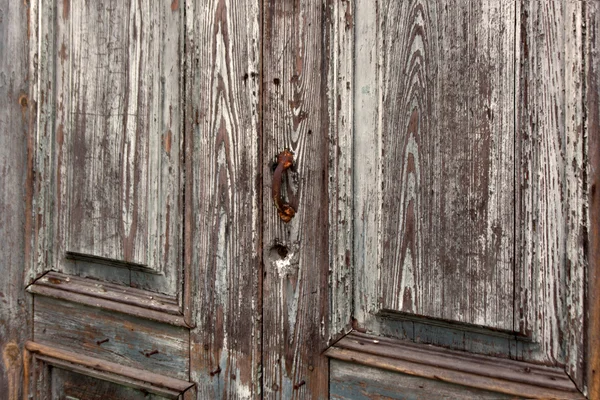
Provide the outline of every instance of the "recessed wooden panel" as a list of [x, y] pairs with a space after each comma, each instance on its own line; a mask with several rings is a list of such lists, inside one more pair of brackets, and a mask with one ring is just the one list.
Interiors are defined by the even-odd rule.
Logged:
[[393, 1], [381, 3], [379, 19], [383, 39], [381, 105], [382, 222], [380, 295], [382, 308], [513, 330], [514, 220], [514, 92], [515, 0], [467, 2]]
[[[182, 29], [182, 11], [169, 2], [137, 1], [108, 2], [40, 2], [40, 40], [53, 39], [41, 46], [41, 63], [39, 89], [39, 117], [34, 148], [36, 155], [36, 203], [39, 216], [35, 232], [38, 253], [34, 265], [36, 274], [52, 269], [76, 275], [84, 274], [158, 291], [175, 294], [182, 255], [182, 157], [183, 132], [180, 128], [182, 98], [180, 94], [181, 67], [180, 60]], [[165, 275], [161, 277], [149, 277], [147, 273]], [[123, 268], [130, 271], [119, 271], [109, 267]]]
[[107, 381], [101, 380], [74, 372], [55, 367], [51, 367], [49, 373], [51, 381], [50, 386], [51, 399], [60, 400], [120, 400], [124, 399], [139, 400], [157, 400], [166, 399], [168, 398], [148, 392], [141, 389], [133, 388]]
[[107, 398], [138, 398], [141, 393], [151, 398], [190, 399], [195, 398], [194, 385], [186, 380], [181, 380], [161, 375], [151, 371], [138, 369], [44, 344], [29, 341], [25, 343], [24, 360], [25, 379], [24, 384], [24, 398], [44, 399], [69, 398], [78, 398], [82, 395], [81, 399], [96, 398], [103, 395]]
[[102, 309], [36, 295], [34, 303], [34, 339], [39, 342], [53, 343], [58, 347], [81, 354], [141, 369], [149, 370], [164, 375], [186, 380], [189, 375], [189, 331], [185, 328], [177, 327]]

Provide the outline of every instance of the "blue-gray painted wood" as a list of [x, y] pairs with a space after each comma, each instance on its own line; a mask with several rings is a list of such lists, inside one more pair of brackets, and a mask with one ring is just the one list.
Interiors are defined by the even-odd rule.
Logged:
[[506, 399], [515, 399], [515, 397], [498, 393], [475, 389], [438, 381], [383, 370], [331, 359], [330, 370], [330, 398], [341, 400], [374, 400], [378, 399], [409, 400], [417, 400], [426, 399], [430, 400], [453, 399], [491, 399], [497, 400]]
[[25, 262], [25, 242], [24, 235], [26, 222], [25, 217], [31, 203], [26, 200], [27, 188], [27, 132], [31, 109], [35, 107], [28, 97], [29, 70], [28, 47], [28, 1], [0, 0], [0, 243], [0, 397], [10, 400], [21, 399], [23, 362], [22, 357], [23, 344], [28, 334], [28, 296], [24, 293], [23, 274]]

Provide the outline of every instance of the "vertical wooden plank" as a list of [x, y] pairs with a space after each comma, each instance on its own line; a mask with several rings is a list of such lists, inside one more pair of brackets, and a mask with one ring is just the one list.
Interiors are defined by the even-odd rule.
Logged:
[[54, 92], [50, 81], [54, 71], [54, 63], [52, 58], [54, 53], [54, 23], [55, 7], [49, 3], [42, 13], [42, 4], [40, 0], [35, 0], [30, 3], [30, 10], [28, 22], [28, 31], [31, 42], [29, 67], [31, 76], [30, 87], [30, 99], [32, 103], [32, 116], [30, 125], [28, 146], [31, 160], [30, 164], [32, 187], [31, 200], [30, 223], [31, 227], [27, 233], [32, 235], [28, 242], [26, 284], [31, 283], [52, 266], [51, 251], [52, 245], [51, 236], [53, 212], [43, 212], [47, 210], [52, 210], [52, 189], [50, 177], [52, 173], [52, 165], [54, 157], [52, 150], [53, 127], [52, 120], [54, 101]]
[[562, 22], [562, 8], [560, 2], [528, 1], [520, 1], [520, 52], [517, 130], [517, 141], [522, 144], [519, 148], [518, 185], [516, 208], [517, 234], [517, 263], [520, 267], [516, 279], [519, 307], [515, 317], [516, 328], [541, 343], [542, 350], [538, 357], [554, 363], [559, 356], [558, 311], [560, 304], [558, 273], [564, 261], [564, 234], [561, 186], [564, 154], [561, 138], [563, 134], [561, 115], [557, 115], [562, 109], [562, 90], [563, 84], [560, 52], [562, 43], [558, 28]]
[[587, 172], [588, 206], [589, 230], [588, 234], [587, 251], [589, 266], [587, 277], [587, 301], [586, 320], [587, 324], [586, 363], [586, 376], [587, 394], [590, 399], [600, 399], [600, 3], [594, 1], [586, 2], [586, 16], [585, 20], [586, 32], [585, 55], [586, 69], [585, 74], [586, 96], [584, 105], [586, 118], [587, 148], [587, 157], [589, 161]]
[[191, 380], [196, 383], [198, 399], [243, 399], [260, 397], [260, 317], [261, 313], [259, 291], [261, 265], [260, 258], [259, 155], [259, 97], [260, 47], [259, 2], [255, 0], [190, 0], [185, 2], [186, 24], [186, 143], [185, 147], [186, 167], [186, 252], [185, 268], [193, 271], [192, 296], [196, 328], [191, 331]]
[[326, 398], [328, 385], [328, 362], [322, 354], [329, 339], [328, 291], [329, 273], [328, 237], [329, 231], [329, 138], [330, 126], [328, 89], [331, 17], [331, 2], [311, 1], [280, 1], [264, 0], [263, 17], [263, 160], [273, 157], [286, 148], [295, 153], [295, 168], [287, 175], [298, 203], [295, 217], [287, 224], [279, 219], [271, 197], [272, 171], [267, 162], [262, 162], [264, 231], [263, 248], [264, 271], [263, 290], [263, 388], [265, 398], [293, 399], [298, 398]]
[[23, 369], [22, 346], [29, 333], [28, 328], [30, 322], [26, 295], [24, 291], [25, 237], [25, 226], [27, 183], [27, 131], [30, 116], [28, 54], [29, 47], [27, 2], [4, 0], [0, 2], [0, 189], [0, 237], [3, 243], [0, 247], [0, 268], [2, 275], [0, 282], [0, 393], [8, 400], [22, 399], [22, 386]]
[[354, 205], [353, 209], [354, 229], [354, 266], [355, 270], [354, 283], [354, 317], [362, 325], [370, 325], [372, 314], [378, 311], [378, 299], [377, 292], [379, 276], [377, 262], [380, 252], [379, 230], [381, 223], [381, 146], [381, 134], [380, 107], [381, 93], [382, 39], [377, 16], [380, 9], [380, 2], [373, 4], [369, 2], [359, 1], [355, 7], [355, 82], [353, 94], [354, 98], [354, 145], [355, 151], [353, 156], [354, 188]]
[[565, 129], [565, 181], [563, 189], [565, 212], [566, 231], [564, 307], [565, 314], [561, 316], [561, 324], [564, 331], [564, 346], [566, 370], [579, 389], [583, 390], [585, 373], [584, 358], [585, 272], [587, 268], [587, 258], [585, 245], [588, 222], [587, 217], [588, 200], [586, 182], [585, 148], [586, 144], [583, 109], [584, 89], [584, 35], [584, 2], [577, 0], [570, 0], [565, 3], [564, 32], [565, 63], [564, 67], [565, 103], [564, 121]]
[[541, 351], [519, 355], [525, 358], [551, 363], [567, 363], [567, 369], [577, 382], [582, 383], [577, 371], [581, 369], [582, 346], [583, 284], [585, 263], [582, 230], [585, 225], [584, 168], [581, 104], [582, 94], [582, 29], [581, 16], [583, 4], [577, 0], [561, 1], [522, 0], [520, 4], [520, 53], [517, 128], [517, 140], [520, 144], [516, 217], [518, 221], [516, 295], [519, 308], [515, 316], [515, 325], [519, 331], [528, 335], [539, 345]]
[[352, 158], [354, 149], [353, 144], [353, 84], [354, 12], [354, 0], [342, 0], [330, 2], [329, 59], [327, 93], [330, 116], [329, 133], [329, 252], [329, 277], [330, 291], [329, 314], [330, 336], [335, 339], [349, 331], [352, 312], [353, 280], [353, 217], [352, 213], [353, 201], [353, 181]]
[[403, 2], [382, 2], [378, 17], [383, 40], [381, 109], [382, 119], [382, 252], [379, 259], [381, 308], [511, 330], [513, 326], [514, 216], [514, 24], [515, 2], [510, 0], [482, 2], [437, 2], [425, 1]]

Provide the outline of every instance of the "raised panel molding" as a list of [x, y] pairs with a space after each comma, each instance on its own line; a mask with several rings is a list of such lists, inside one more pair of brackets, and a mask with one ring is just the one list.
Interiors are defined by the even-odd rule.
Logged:
[[[442, 382], [525, 398], [537, 398], [584, 399], [582, 395], [563, 369], [503, 359], [475, 355], [464, 352], [457, 352], [355, 332], [351, 332], [326, 351], [326, 355], [333, 359], [374, 368], [372, 376], [376, 376], [377, 369], [391, 371], [402, 374], [424, 378], [438, 382]], [[388, 386], [395, 387], [396, 391], [402, 390], [399, 375], [398, 379], [389, 381]], [[360, 388], [368, 392], [369, 388], [362, 384]], [[346, 381], [351, 383], [354, 378], [347, 377]], [[335, 370], [332, 379], [336, 381]], [[421, 384], [427, 384], [425, 379]]]
[[148, 291], [133, 288], [88, 278], [83, 278], [50, 271], [39, 278], [31, 285], [27, 289], [30, 293], [64, 300], [132, 315], [173, 325], [191, 328], [185, 316], [183, 308], [176, 297], [163, 295]]
[[56, 348], [46, 344], [29, 341], [25, 345], [24, 355], [25, 359], [24, 367], [25, 377], [23, 398], [29, 398], [30, 394], [35, 399], [51, 398], [53, 387], [52, 367], [75, 372], [102, 381], [111, 382], [131, 388], [140, 390], [142, 395], [146, 392], [169, 399], [191, 400], [196, 398], [194, 384], [183, 380], [168, 377], [148, 371], [130, 367]]

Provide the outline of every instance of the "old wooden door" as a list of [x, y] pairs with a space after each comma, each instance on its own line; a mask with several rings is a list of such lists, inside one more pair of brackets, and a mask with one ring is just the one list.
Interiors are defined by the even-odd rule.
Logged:
[[[332, 0], [184, 0], [154, 1], [30, 0], [20, 5], [22, 42], [12, 48], [18, 61], [30, 67], [14, 101], [18, 108], [7, 121], [26, 130], [27, 157], [20, 165], [27, 174], [23, 208], [25, 231], [22, 249], [27, 296], [13, 289], [23, 267], [10, 264], [11, 304], [7, 344], [1, 343], [10, 399], [20, 397], [20, 376], [25, 397], [73, 399], [169, 398], [418, 398], [579, 397], [581, 391], [597, 394], [594, 373], [593, 326], [595, 286], [586, 289], [586, 276], [593, 276], [597, 238], [588, 236], [597, 170], [587, 170], [588, 145], [598, 138], [587, 126], [585, 103], [597, 114], [597, 103], [584, 92], [596, 75], [584, 79], [585, 53], [592, 57], [596, 39], [584, 31], [597, 25], [597, 9], [578, 0], [368, 1]], [[286, 148], [294, 153], [294, 165], [285, 172], [281, 197], [296, 210], [291, 222], [283, 222], [272, 202], [277, 155]], [[20, 328], [16, 310], [24, 312]]]
[[[29, 20], [32, 112], [30, 142], [32, 192], [27, 206], [31, 214], [27, 259], [27, 289], [32, 295], [32, 337], [26, 346], [27, 391], [35, 398], [140, 398], [149, 393], [158, 397], [255, 398], [328, 397], [328, 359], [323, 354], [330, 338], [329, 285], [329, 199], [331, 182], [329, 133], [332, 98], [328, 93], [331, 9], [320, 2], [199, 0], [179, 1], [80, 1], [30, 1]], [[295, 153], [296, 164], [285, 175], [284, 201], [295, 196], [296, 217], [287, 225], [280, 220], [272, 201], [273, 158], [287, 147]], [[335, 323], [343, 327], [349, 320], [349, 312]]]

